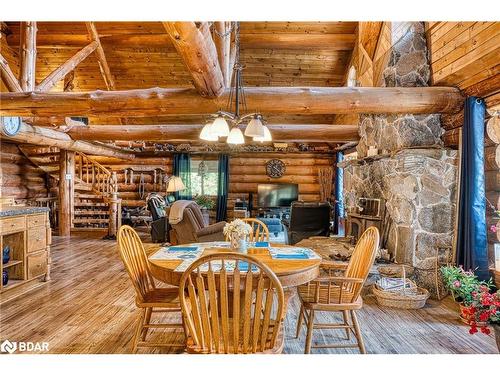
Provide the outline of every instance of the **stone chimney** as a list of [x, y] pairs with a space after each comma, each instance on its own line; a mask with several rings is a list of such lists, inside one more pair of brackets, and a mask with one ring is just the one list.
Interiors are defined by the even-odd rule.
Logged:
[[[360, 141], [358, 147], [358, 160], [347, 163], [344, 172], [344, 192], [358, 197], [379, 198], [385, 200], [386, 216], [383, 243], [397, 262], [414, 266], [418, 284], [428, 289], [435, 295], [435, 275], [434, 271], [438, 249], [449, 248], [450, 254], [453, 238], [456, 193], [457, 151], [443, 147], [441, 136], [443, 132], [438, 114], [423, 115], [404, 114], [400, 115], [361, 115], [359, 122]], [[387, 65], [383, 71], [383, 81], [379, 85], [389, 87], [406, 87], [425, 86], [429, 84], [430, 70], [423, 22], [411, 22], [402, 27], [396, 23], [392, 24], [393, 31], [392, 40], [396, 41], [388, 53]], [[377, 148], [377, 155], [366, 157], [368, 148]]]

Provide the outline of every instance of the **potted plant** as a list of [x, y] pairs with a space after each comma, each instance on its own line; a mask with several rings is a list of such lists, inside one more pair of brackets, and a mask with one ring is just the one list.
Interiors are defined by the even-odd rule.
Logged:
[[470, 322], [470, 317], [468, 316], [469, 308], [472, 304], [474, 300], [473, 293], [476, 293], [480, 291], [482, 287], [486, 287], [488, 290], [491, 285], [490, 282], [479, 281], [473, 271], [466, 271], [461, 267], [449, 266], [440, 267], [445, 287], [452, 295], [455, 301], [459, 303], [460, 309], [460, 316], [465, 323]]
[[469, 333], [474, 334], [478, 332], [478, 327], [480, 327], [480, 331], [485, 334], [489, 334], [490, 330], [489, 326], [492, 327], [495, 333], [497, 347], [500, 352], [500, 290], [495, 293], [491, 293], [489, 288], [485, 285], [481, 285], [478, 291], [472, 292], [472, 300], [470, 305], [466, 308], [469, 318], [469, 323], [471, 326]]
[[205, 223], [208, 225], [210, 220], [209, 218], [209, 214], [208, 210], [214, 209], [215, 205], [215, 200], [212, 198], [206, 195], [198, 195], [194, 197], [194, 201], [200, 206]]

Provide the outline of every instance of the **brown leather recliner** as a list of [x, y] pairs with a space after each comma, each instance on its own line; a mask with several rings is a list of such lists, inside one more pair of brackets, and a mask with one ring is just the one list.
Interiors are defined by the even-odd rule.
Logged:
[[175, 234], [177, 244], [185, 244], [199, 242], [224, 241], [225, 239], [223, 232], [223, 228], [227, 222], [223, 221], [210, 225], [205, 225], [200, 207], [194, 202], [193, 202], [184, 208], [183, 218], [178, 224], [171, 224], [173, 230]]

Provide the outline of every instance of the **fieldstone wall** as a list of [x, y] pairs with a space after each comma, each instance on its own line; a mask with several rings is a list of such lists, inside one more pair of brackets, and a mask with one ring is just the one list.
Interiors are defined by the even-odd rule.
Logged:
[[[344, 170], [344, 193], [351, 197], [381, 198], [385, 201], [388, 224], [384, 241], [388, 250], [395, 258], [396, 262], [408, 264], [416, 267], [416, 276], [418, 284], [430, 290], [435, 296], [436, 286], [434, 272], [424, 270], [435, 268], [437, 249], [452, 246], [456, 194], [457, 151], [443, 148], [441, 138], [443, 131], [438, 114], [422, 115], [403, 114], [401, 115], [361, 115], [359, 124], [360, 140], [358, 147], [358, 160], [348, 162]], [[393, 87], [428, 86], [430, 74], [423, 23], [414, 22], [400, 35], [393, 36], [393, 40], [398, 40], [391, 49], [388, 65], [383, 72], [384, 81], [383, 85]], [[378, 155], [366, 157], [369, 147], [375, 148]], [[401, 32], [402, 28], [393, 27]]]

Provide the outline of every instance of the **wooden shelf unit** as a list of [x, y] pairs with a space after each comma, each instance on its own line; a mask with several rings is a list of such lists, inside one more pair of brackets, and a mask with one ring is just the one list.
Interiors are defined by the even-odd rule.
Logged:
[[24, 214], [21, 209], [19, 214], [5, 217], [0, 217], [0, 247], [2, 251], [5, 246], [10, 246], [10, 260], [5, 264], [0, 264], [0, 272], [7, 271], [10, 279], [6, 285], [0, 285], [0, 303], [3, 303], [14, 298], [23, 293], [30, 290], [34, 287], [42, 285], [41, 282], [50, 280], [50, 257], [51, 229], [47, 212]]

